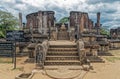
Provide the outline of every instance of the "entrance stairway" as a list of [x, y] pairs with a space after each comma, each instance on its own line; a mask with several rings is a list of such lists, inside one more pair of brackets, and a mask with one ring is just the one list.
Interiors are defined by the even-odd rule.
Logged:
[[[68, 44], [64, 41], [59, 41], [59, 44], [53, 44], [55, 43], [50, 44], [47, 54], [45, 64], [45, 66], [62, 65], [80, 65], [80, 62], [77, 49], [77, 45], [75, 43], [71, 44], [73, 43], [69, 44]], [[64, 44], [65, 43], [67, 44]]]

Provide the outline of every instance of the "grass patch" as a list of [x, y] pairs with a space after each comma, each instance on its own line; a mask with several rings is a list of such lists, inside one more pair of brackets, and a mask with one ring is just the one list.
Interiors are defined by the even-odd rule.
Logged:
[[119, 56], [120, 56], [120, 50], [110, 50], [109, 52], [112, 54]]
[[15, 69], [14, 68], [12, 69], [10, 70], [14, 70], [24, 71], [24, 67], [18, 67]]
[[105, 59], [110, 62], [115, 63], [116, 60], [120, 60], [120, 57], [106, 57]]
[[12, 63], [12, 58], [4, 57], [0, 57], [0, 63]]

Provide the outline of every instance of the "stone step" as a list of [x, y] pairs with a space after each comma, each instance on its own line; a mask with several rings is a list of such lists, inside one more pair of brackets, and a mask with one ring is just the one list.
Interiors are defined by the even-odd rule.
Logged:
[[44, 64], [47, 65], [80, 65], [80, 61], [78, 60], [67, 60], [63, 61], [62, 59], [61, 61], [59, 60], [54, 61], [56, 60], [52, 61], [54, 60], [49, 61], [51, 60], [46, 60]]
[[76, 45], [72, 44], [74, 45], [50, 45], [49, 48], [76, 48], [78, 46]]
[[56, 51], [52, 52], [54, 51], [50, 51], [46, 54], [49, 56], [78, 56], [78, 53], [76, 51], [72, 52], [64, 52], [66, 51], [60, 52], [54, 52]]
[[48, 51], [77, 51], [77, 48], [49, 48]]
[[77, 51], [48, 51], [48, 53], [77, 53]]
[[46, 60], [79, 60], [79, 57], [77, 56], [48, 56], [47, 55]]

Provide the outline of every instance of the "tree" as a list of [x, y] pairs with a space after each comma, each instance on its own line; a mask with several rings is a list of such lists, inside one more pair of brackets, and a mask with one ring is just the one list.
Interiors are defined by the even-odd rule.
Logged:
[[6, 31], [7, 30], [13, 30], [17, 28], [16, 26], [18, 25], [18, 19], [11, 14], [11, 13], [3, 11], [0, 10], [0, 37], [5, 37]]
[[69, 21], [68, 18], [69, 17], [64, 17], [58, 21], [61, 23], [65, 23]]
[[100, 29], [100, 34], [109, 36], [109, 31], [108, 31], [103, 28]]

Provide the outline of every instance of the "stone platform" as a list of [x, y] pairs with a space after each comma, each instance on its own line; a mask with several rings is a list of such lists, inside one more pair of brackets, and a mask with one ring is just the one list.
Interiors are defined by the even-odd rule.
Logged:
[[35, 74], [32, 79], [40, 78], [41, 79], [47, 79], [45, 78], [50, 79], [82, 79], [85, 75], [87, 72], [87, 71], [82, 70], [82, 67], [80, 66], [52, 66], [54, 67], [50, 66], [47, 66], [43, 69], [45, 70], [35, 70], [33, 71]]
[[71, 41], [65, 40], [59, 40], [55, 41], [49, 41], [49, 44], [52, 45], [76, 45], [76, 43]]
[[[54, 66], [53, 68], [51, 67], [45, 67], [46, 71], [45, 69], [47, 75], [53, 78], [58, 79], [71, 79], [77, 77], [81, 74], [81, 66]], [[52, 69], [55, 68], [57, 69]]]

